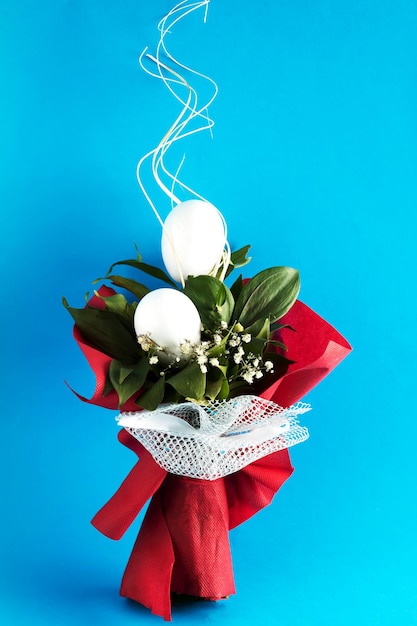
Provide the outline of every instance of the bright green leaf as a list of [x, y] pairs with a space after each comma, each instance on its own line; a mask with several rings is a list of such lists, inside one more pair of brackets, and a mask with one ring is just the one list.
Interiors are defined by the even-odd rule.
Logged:
[[217, 398], [223, 387], [223, 384], [225, 380], [225, 377], [221, 371], [217, 369], [217, 372], [213, 374], [212, 372], [209, 377], [207, 377], [205, 393], [205, 397], [213, 401]]
[[263, 321], [267, 318], [274, 320], [281, 318], [293, 305], [299, 292], [300, 284], [298, 271], [287, 267], [274, 267], [260, 272], [244, 285], [237, 300], [233, 316], [238, 321], [244, 326], [247, 332], [251, 332], [251, 326]]
[[131, 305], [127, 301], [125, 297], [121, 294], [114, 294], [110, 296], [104, 296], [95, 290], [94, 295], [104, 301], [107, 310], [128, 319], [130, 324], [132, 323], [133, 315]]
[[131, 397], [140, 390], [145, 382], [149, 368], [146, 356], [142, 358], [137, 364], [127, 367], [115, 359], [111, 362], [109, 370], [109, 377], [111, 382], [119, 397], [119, 408]]
[[221, 321], [229, 322], [234, 306], [234, 299], [230, 291], [223, 282], [213, 277], [205, 275], [194, 277], [188, 277], [183, 292], [192, 300], [198, 311], [203, 325], [205, 329], [216, 330], [220, 325]]
[[216, 398], [220, 401], [229, 399], [230, 390], [229, 385], [228, 379], [224, 379], [222, 383], [222, 386]]
[[226, 277], [229, 276], [232, 271], [237, 268], [242, 267], [249, 263], [251, 261], [251, 257], [247, 257], [247, 254], [250, 248], [250, 245], [247, 245], [237, 250], [232, 252], [229, 265], [226, 273]]
[[185, 398], [191, 398], [198, 400], [203, 397], [206, 385], [206, 374], [201, 371], [200, 365], [196, 362], [192, 362], [171, 377], [166, 380], [167, 384], [171, 385], [179, 394]]

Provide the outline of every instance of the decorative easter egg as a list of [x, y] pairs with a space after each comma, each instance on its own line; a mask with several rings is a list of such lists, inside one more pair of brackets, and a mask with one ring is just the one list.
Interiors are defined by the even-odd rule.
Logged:
[[200, 334], [201, 320], [197, 309], [192, 301], [183, 293], [174, 289], [162, 288], [147, 293], [139, 302], [134, 315], [134, 328], [137, 336], [149, 334], [151, 340], [170, 354], [178, 357], [181, 353], [181, 344], [188, 342], [195, 344], [200, 342]]
[[224, 221], [219, 211], [210, 203], [200, 200], [193, 199], [182, 202], [173, 208], [165, 220], [161, 242], [163, 261], [168, 272], [174, 280], [181, 282], [181, 273], [184, 280], [190, 275], [196, 276], [204, 274], [209, 274], [221, 258], [226, 241]]

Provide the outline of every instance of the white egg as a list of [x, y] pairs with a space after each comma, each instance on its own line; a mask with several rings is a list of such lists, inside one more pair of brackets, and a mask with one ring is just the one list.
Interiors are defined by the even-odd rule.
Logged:
[[147, 293], [139, 302], [134, 315], [134, 327], [137, 336], [149, 334], [151, 339], [162, 348], [172, 355], [177, 356], [181, 354], [180, 344], [187, 342], [195, 344], [200, 342], [200, 332], [201, 320], [197, 309], [192, 301], [183, 293], [174, 289], [162, 288]]
[[168, 272], [173, 279], [179, 282], [181, 281], [181, 273], [184, 280], [190, 275], [196, 276], [210, 273], [221, 257], [226, 241], [224, 222], [220, 213], [212, 204], [201, 200], [187, 200], [174, 207], [165, 220], [161, 242], [163, 261]]

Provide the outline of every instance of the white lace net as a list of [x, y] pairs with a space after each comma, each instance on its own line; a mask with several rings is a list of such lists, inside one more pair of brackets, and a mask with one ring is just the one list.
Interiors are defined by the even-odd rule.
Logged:
[[226, 401], [216, 401], [203, 406], [190, 402], [179, 404], [162, 405], [155, 411], [144, 411], [120, 414], [117, 418], [118, 424], [122, 426], [142, 444], [162, 468], [173, 474], [207, 480], [214, 480], [236, 472], [252, 462], [281, 449], [287, 448], [304, 441], [308, 438], [308, 430], [298, 424], [297, 416], [306, 412], [311, 408], [308, 404], [298, 403], [286, 409], [270, 401], [254, 396], [246, 395]]

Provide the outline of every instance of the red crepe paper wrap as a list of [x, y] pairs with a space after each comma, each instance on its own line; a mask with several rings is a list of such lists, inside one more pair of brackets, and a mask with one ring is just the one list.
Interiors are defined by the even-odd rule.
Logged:
[[[247, 466], [238, 472], [213, 481], [198, 480], [169, 474], [156, 464], [149, 452], [131, 435], [122, 429], [118, 439], [138, 455], [139, 460], [113, 497], [95, 516], [91, 523], [101, 532], [112, 539], [120, 538], [150, 497], [152, 498], [123, 577], [120, 593], [148, 607], [151, 611], [167, 620], [171, 619], [170, 592], [203, 597], [214, 601], [235, 592], [228, 531], [246, 520], [271, 502], [275, 494], [293, 471], [287, 449], [275, 452]], [[295, 362], [290, 365], [286, 374], [262, 393], [262, 397], [286, 408], [296, 402], [332, 370], [351, 350], [349, 344], [336, 330], [304, 304], [298, 300], [281, 321], [297, 330], [281, 329], [280, 336], [288, 348], [287, 357]], [[103, 398], [102, 393], [111, 359], [86, 343], [75, 328], [74, 335], [96, 376], [96, 391], [90, 400], [80, 397], [85, 401], [117, 410], [117, 398], [114, 392]], [[130, 399], [123, 407], [124, 412], [139, 409]], [[102, 306], [102, 301], [98, 298], [90, 303], [94, 306]], [[100, 295], [109, 295], [113, 290], [105, 290]]]
[[287, 450], [276, 452], [248, 466], [239, 472], [214, 481], [199, 480], [168, 474], [157, 465], [149, 453], [134, 437], [123, 430], [119, 432], [119, 440], [137, 454], [140, 459], [112, 498], [95, 516], [91, 523], [101, 532], [112, 539], [119, 539], [129, 526], [150, 495], [154, 493], [124, 574], [120, 594], [149, 607], [152, 612], [163, 617], [167, 621], [171, 619], [170, 592], [217, 600], [235, 592], [233, 572], [228, 535], [228, 531], [244, 521], [271, 502], [276, 491], [293, 471]]

